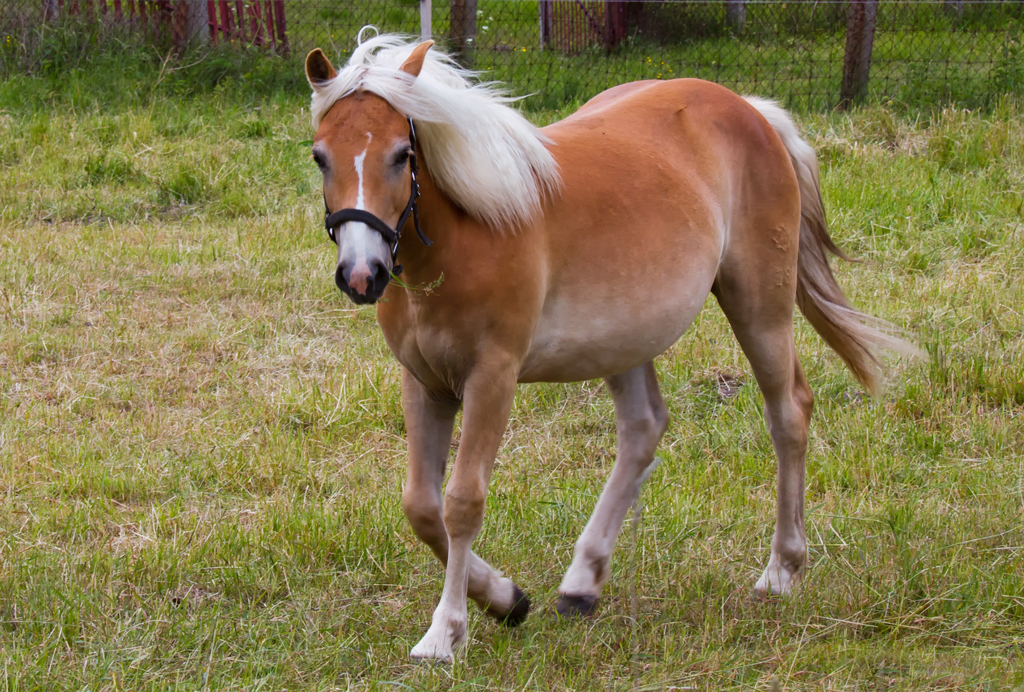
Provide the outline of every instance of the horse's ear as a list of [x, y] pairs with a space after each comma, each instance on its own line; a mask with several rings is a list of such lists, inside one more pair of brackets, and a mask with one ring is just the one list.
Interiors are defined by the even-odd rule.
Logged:
[[417, 77], [422, 69], [427, 52], [434, 44], [433, 40], [428, 40], [419, 44], [412, 52], [410, 56], [401, 66], [400, 70], [415, 77]]
[[318, 47], [308, 54], [305, 63], [305, 68], [307, 79], [314, 91], [318, 90], [324, 83], [333, 79], [337, 74], [334, 68], [324, 53]]

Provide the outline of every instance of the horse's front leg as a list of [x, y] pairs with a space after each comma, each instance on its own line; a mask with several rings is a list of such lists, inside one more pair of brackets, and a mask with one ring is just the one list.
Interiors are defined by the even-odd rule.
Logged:
[[[440, 509], [434, 499], [426, 517], [409, 499], [414, 477], [413, 466], [416, 462], [420, 442], [429, 444], [431, 437], [418, 427], [431, 417], [418, 411], [425, 398], [416, 395], [412, 383], [404, 384], [404, 398], [410, 442], [410, 482], [403, 499], [406, 511], [417, 532], [446, 565], [444, 590], [428, 631], [411, 652], [412, 658], [451, 660], [455, 649], [465, 641], [467, 626], [467, 594], [492, 614], [516, 625], [525, 617], [529, 604], [520, 590], [473, 554], [471, 547], [482, 526], [486, 494], [493, 463], [505, 429], [515, 392], [517, 370], [511, 360], [502, 358], [495, 363], [476, 368], [467, 379], [463, 394], [464, 413], [460, 446], [445, 495], [443, 517], [444, 541], [439, 530], [429, 528]], [[434, 461], [428, 480], [419, 487], [439, 485], [444, 468]], [[430, 498], [430, 492], [415, 491], [421, 497]], [[445, 416], [444, 421], [450, 435], [451, 424]], [[440, 450], [435, 444], [433, 456], [440, 456]]]

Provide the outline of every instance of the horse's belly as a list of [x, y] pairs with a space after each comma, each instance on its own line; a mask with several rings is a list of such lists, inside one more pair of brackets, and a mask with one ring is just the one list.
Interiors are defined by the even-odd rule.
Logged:
[[617, 374], [648, 362], [669, 348], [693, 322], [705, 301], [715, 276], [711, 267], [704, 277], [691, 277], [686, 286], [671, 290], [657, 290], [643, 298], [633, 295], [612, 295], [582, 291], [553, 300], [546, 308], [537, 325], [528, 355], [520, 372], [519, 382], [564, 382], [588, 380]]

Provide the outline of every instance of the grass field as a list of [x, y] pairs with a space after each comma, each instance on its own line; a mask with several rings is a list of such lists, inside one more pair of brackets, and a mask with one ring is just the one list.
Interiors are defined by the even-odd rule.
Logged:
[[[494, 474], [479, 552], [529, 592], [537, 608], [521, 629], [504, 631], [471, 608], [469, 652], [450, 666], [413, 666], [406, 655], [426, 627], [442, 586], [442, 570], [407, 527], [399, 505], [405, 450], [396, 365], [379, 335], [372, 308], [354, 308], [333, 286], [332, 248], [323, 233], [318, 172], [309, 160], [306, 92], [266, 90], [256, 99], [232, 81], [193, 97], [173, 78], [109, 84], [78, 74], [60, 82], [18, 77], [0, 86], [0, 690], [293, 690], [573, 689], [996, 690], [1024, 686], [1024, 201], [1024, 109], [1009, 101], [984, 114], [947, 108], [906, 115], [876, 105], [847, 116], [805, 115], [801, 124], [821, 156], [826, 201], [837, 242], [865, 262], [838, 267], [841, 282], [859, 306], [909, 329], [932, 355], [930, 362], [894, 362], [884, 398], [869, 400], [800, 317], [798, 347], [817, 399], [808, 467], [809, 571], [793, 598], [752, 603], [748, 591], [767, 557], [774, 509], [774, 458], [747, 365], [713, 301], [692, 330], [656, 364], [674, 421], [661, 446], [662, 463], [642, 496], [642, 521], [624, 531], [599, 616], [589, 622], [560, 622], [553, 614], [556, 587], [613, 459], [614, 427], [610, 401], [598, 383], [522, 387]], [[565, 113], [542, 111], [531, 115], [543, 124]]]

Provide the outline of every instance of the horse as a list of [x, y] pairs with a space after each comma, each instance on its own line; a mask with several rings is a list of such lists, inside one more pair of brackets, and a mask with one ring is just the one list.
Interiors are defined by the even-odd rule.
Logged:
[[[817, 158], [785, 110], [769, 100], [738, 95], [721, 86], [697, 79], [634, 82], [609, 89], [584, 104], [576, 113], [541, 130], [529, 123], [500, 88], [481, 81], [428, 41], [415, 43], [394, 35], [380, 35], [361, 42], [339, 73], [319, 48], [307, 54], [305, 72], [312, 90], [313, 158], [322, 172], [326, 230], [337, 245], [336, 285], [357, 304], [376, 304], [378, 322], [388, 346], [401, 365], [401, 395], [407, 435], [408, 468], [401, 504], [412, 529], [445, 567], [443, 591], [426, 633], [411, 650], [412, 658], [450, 661], [467, 636], [467, 596], [492, 617], [511, 627], [523, 622], [532, 606], [522, 590], [471, 550], [482, 525], [489, 480], [519, 383], [580, 381], [603, 378], [614, 402], [618, 443], [615, 463], [558, 589], [557, 613], [565, 617], [594, 615], [624, 518], [653, 467], [656, 448], [670, 421], [652, 361], [685, 333], [711, 293], [715, 296], [754, 372], [777, 461], [777, 512], [768, 562], [752, 590], [760, 597], [790, 593], [807, 563], [804, 521], [805, 463], [813, 396], [795, 351], [793, 321], [795, 304], [868, 392], [878, 393], [881, 381], [880, 349], [914, 352], [894, 328], [851, 307], [831, 271], [829, 256], [846, 257], [830, 238], [821, 196]], [[443, 497], [441, 492], [457, 410], [462, 406], [461, 440]]]

